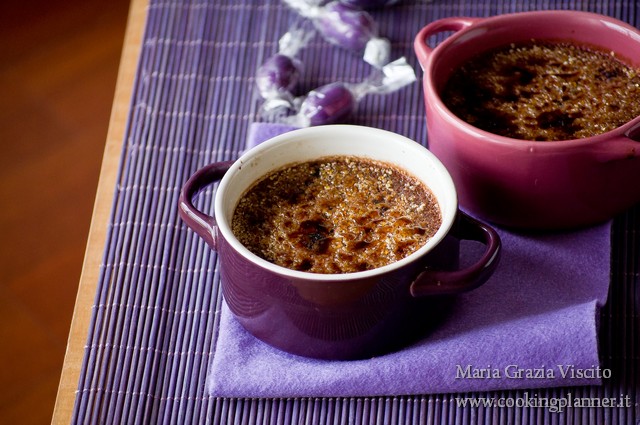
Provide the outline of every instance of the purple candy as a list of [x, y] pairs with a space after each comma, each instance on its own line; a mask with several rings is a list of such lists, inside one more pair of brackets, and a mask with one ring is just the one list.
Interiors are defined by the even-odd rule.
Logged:
[[340, 0], [341, 3], [354, 7], [365, 9], [374, 9], [388, 6], [393, 5], [399, 2], [401, 0]]
[[316, 28], [329, 42], [348, 49], [357, 51], [364, 50], [368, 42], [372, 39], [377, 37], [377, 30], [375, 22], [369, 13], [335, 1], [324, 6], [324, 13], [321, 13], [314, 22]]
[[263, 65], [258, 68], [256, 75], [256, 84], [260, 94], [263, 98], [268, 99], [275, 98], [292, 91], [298, 81], [300, 74], [301, 63], [296, 59], [292, 58], [280, 53], [270, 57]]
[[315, 34], [316, 30], [306, 23], [295, 23], [278, 41], [279, 48], [278, 52], [267, 59], [256, 71], [255, 81], [259, 94], [265, 101], [261, 108], [263, 112], [270, 113], [293, 108], [294, 96], [293, 92], [302, 73], [303, 67], [302, 62], [295, 57], [303, 49]]
[[286, 117], [282, 122], [299, 127], [304, 127], [331, 124], [344, 122], [355, 110], [357, 105], [363, 97], [369, 94], [376, 94], [381, 95], [391, 93], [417, 80], [415, 73], [404, 57], [385, 65], [382, 69], [376, 69], [363, 81], [359, 83], [343, 83], [337, 82], [322, 86], [308, 93], [306, 97], [296, 98], [292, 104], [297, 113]]
[[362, 52], [364, 61], [377, 68], [381, 68], [388, 62], [391, 48], [389, 40], [378, 36], [377, 31], [377, 26], [372, 16], [364, 10], [335, 0], [323, 6], [321, 0], [283, 0], [302, 16], [310, 20], [315, 28], [325, 40], [339, 47], [355, 52]]
[[351, 90], [341, 83], [331, 83], [311, 91], [301, 105], [298, 116], [304, 126], [311, 126], [331, 124], [342, 122], [354, 111], [356, 104], [356, 100]]

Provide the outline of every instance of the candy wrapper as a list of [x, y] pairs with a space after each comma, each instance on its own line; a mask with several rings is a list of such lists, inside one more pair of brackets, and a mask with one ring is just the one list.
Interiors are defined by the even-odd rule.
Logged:
[[283, 107], [290, 108], [294, 98], [292, 92], [298, 81], [303, 67], [301, 61], [296, 58], [297, 54], [303, 49], [315, 34], [314, 28], [305, 28], [304, 25], [296, 24], [279, 39], [279, 52], [268, 58], [258, 69], [255, 80], [258, 92], [265, 101], [263, 109], [267, 111]]
[[390, 53], [390, 40], [378, 36], [376, 23], [373, 18], [368, 12], [340, 2], [334, 1], [322, 6], [317, 0], [284, 0], [285, 3], [304, 17], [312, 21], [317, 31], [329, 42], [340, 47], [356, 52], [362, 52], [364, 61], [377, 68], [381, 68], [389, 61]]
[[407, 63], [404, 57], [375, 70], [364, 82], [353, 84], [336, 82], [318, 88], [309, 92], [307, 96], [296, 99], [295, 104], [296, 114], [283, 119], [284, 123], [292, 126], [303, 127], [322, 125], [344, 122], [355, 110], [357, 105], [364, 96], [371, 94], [388, 94], [416, 81], [416, 76], [412, 67]]

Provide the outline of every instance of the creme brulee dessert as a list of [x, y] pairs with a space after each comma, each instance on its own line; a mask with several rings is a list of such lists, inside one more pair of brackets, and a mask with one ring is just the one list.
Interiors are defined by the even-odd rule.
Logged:
[[471, 125], [495, 134], [518, 139], [544, 141], [553, 141], [585, 138], [613, 130], [640, 115], [640, 71], [624, 63], [611, 52], [603, 52], [590, 47], [567, 43], [532, 42], [508, 45], [481, 54], [465, 63], [451, 75], [442, 93], [442, 100], [453, 113]]
[[255, 254], [273, 263], [290, 269], [315, 273], [348, 273], [374, 269], [402, 259], [419, 249], [434, 235], [441, 224], [441, 214], [435, 197], [424, 183], [395, 166], [378, 161], [348, 156], [336, 156], [289, 165], [268, 174], [248, 189], [236, 206], [232, 221], [232, 231], [242, 244]]

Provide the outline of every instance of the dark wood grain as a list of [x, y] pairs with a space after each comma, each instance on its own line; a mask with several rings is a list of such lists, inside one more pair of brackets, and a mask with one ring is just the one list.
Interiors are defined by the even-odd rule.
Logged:
[[27, 2], [5, 2], [0, 8], [0, 130], [0, 215], [0, 347], [0, 423], [42, 424], [50, 422], [56, 395], [81, 270], [113, 98], [129, 4], [128, 0], [100, 1], [59, 0], [51, 1], [36, 0]]

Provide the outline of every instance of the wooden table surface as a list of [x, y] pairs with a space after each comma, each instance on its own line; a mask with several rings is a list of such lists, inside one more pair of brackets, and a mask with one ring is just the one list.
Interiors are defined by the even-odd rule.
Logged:
[[79, 377], [82, 365], [88, 332], [106, 238], [108, 222], [110, 217], [123, 142], [143, 35], [148, 4], [148, 0], [132, 0], [129, 15], [108, 131], [90, 229], [78, 290], [58, 392], [52, 420], [53, 424], [67, 424], [71, 422]]

